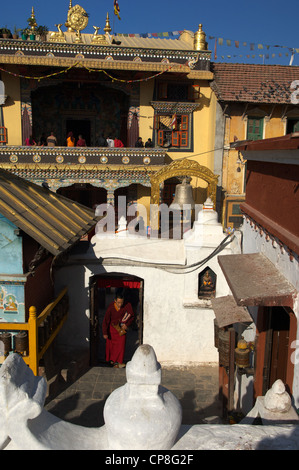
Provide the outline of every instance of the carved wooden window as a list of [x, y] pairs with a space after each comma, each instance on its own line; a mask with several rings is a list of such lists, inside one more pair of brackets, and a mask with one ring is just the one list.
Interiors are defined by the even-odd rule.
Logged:
[[175, 113], [171, 114], [161, 113], [157, 113], [154, 118], [154, 129], [156, 132], [156, 142], [158, 146], [169, 148], [178, 149], [184, 149], [191, 148], [190, 119], [191, 119], [190, 115], [186, 114], [179, 114]]

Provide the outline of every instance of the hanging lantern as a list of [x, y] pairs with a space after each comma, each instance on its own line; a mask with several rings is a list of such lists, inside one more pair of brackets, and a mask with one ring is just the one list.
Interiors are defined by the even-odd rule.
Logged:
[[237, 344], [237, 348], [235, 350], [235, 362], [237, 367], [241, 368], [245, 368], [250, 366], [250, 350], [247, 343], [244, 339], [245, 338], [241, 337]]

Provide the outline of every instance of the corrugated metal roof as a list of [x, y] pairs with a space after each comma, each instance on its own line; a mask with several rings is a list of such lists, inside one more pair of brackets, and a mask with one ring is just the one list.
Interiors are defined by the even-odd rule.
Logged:
[[52, 254], [56, 256], [69, 248], [94, 227], [97, 221], [94, 211], [80, 204], [10, 173], [0, 168], [0, 213], [35, 240]]

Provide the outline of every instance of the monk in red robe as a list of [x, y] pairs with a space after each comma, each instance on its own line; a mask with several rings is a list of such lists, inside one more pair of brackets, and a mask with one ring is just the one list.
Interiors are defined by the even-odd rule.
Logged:
[[126, 367], [123, 362], [125, 350], [126, 338], [127, 329], [133, 321], [134, 317], [134, 313], [130, 302], [123, 306], [124, 300], [121, 295], [117, 295], [114, 301], [109, 305], [104, 318], [102, 327], [103, 337], [106, 341], [106, 361], [110, 363], [113, 367]]

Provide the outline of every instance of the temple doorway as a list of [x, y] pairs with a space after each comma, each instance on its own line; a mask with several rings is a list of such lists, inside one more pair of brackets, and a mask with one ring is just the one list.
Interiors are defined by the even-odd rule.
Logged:
[[73, 132], [75, 139], [75, 143], [77, 143], [80, 134], [82, 137], [86, 141], [86, 145], [89, 146], [91, 145], [91, 123], [89, 119], [83, 119], [85, 120], [77, 119], [67, 119], [66, 122], [66, 134], [67, 136], [69, 132]]
[[57, 193], [62, 195], [70, 199], [86, 206], [90, 208], [95, 208], [95, 206], [107, 202], [107, 190], [103, 188], [98, 188], [86, 183], [76, 183], [66, 187], [62, 187], [57, 190]]
[[116, 293], [121, 292], [124, 297], [124, 304], [130, 302], [134, 312], [134, 321], [126, 335], [126, 344], [124, 362], [130, 361], [134, 353], [143, 340], [143, 296], [144, 284], [143, 280], [137, 277], [118, 273], [110, 274], [105, 274], [92, 277], [90, 281], [90, 366], [106, 366], [105, 353], [106, 342], [103, 338], [102, 329], [102, 325], [105, 314], [108, 307], [114, 300]]

